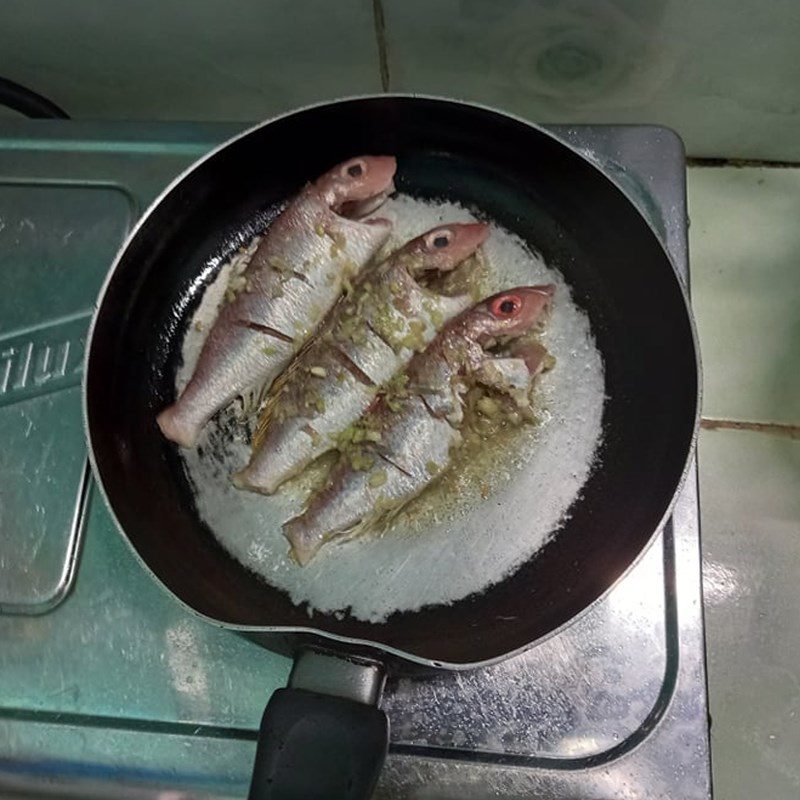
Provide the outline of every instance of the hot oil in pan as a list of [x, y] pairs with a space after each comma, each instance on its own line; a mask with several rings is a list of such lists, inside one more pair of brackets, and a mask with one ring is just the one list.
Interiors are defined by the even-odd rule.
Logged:
[[[604, 390], [603, 367], [585, 314], [575, 306], [561, 274], [550, 269], [515, 236], [496, 227], [484, 247], [485, 261], [467, 265], [483, 296], [515, 285], [554, 282], [557, 286], [552, 313], [540, 338], [556, 360], [556, 366], [542, 377], [536, 395], [537, 424], [526, 424], [481, 441], [472, 440], [456, 457], [453, 468], [378, 534], [323, 548], [305, 569], [291, 561], [280, 524], [300, 511], [311, 488], [323, 480], [331, 454], [269, 498], [235, 490], [228, 476], [248, 461], [250, 425], [238, 420], [236, 407], [222, 413], [208, 425], [196, 450], [181, 451], [196, 497], [198, 511], [223, 546], [242, 563], [299, 602], [324, 611], [345, 611], [364, 620], [380, 621], [396, 610], [411, 610], [430, 604], [452, 602], [497, 582], [529, 558], [556, 532], [590, 472], [600, 438]], [[458, 205], [396, 196], [379, 213], [395, 220], [392, 248], [443, 222], [474, 221], [474, 215]], [[223, 267], [217, 280], [210, 286], [186, 333], [183, 349], [184, 364], [175, 381], [181, 388], [188, 378], [231, 276], [247, 262], [244, 252]]]

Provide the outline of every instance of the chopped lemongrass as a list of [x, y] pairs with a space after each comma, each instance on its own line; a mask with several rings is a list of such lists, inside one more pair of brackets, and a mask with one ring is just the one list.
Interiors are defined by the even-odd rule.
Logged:
[[373, 472], [368, 479], [368, 485], [372, 488], [378, 488], [386, 484], [387, 480], [387, 473], [385, 469], [381, 469]]

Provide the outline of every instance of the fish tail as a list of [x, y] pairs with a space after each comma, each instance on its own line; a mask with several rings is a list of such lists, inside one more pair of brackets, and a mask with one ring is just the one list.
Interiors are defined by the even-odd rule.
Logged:
[[283, 534], [289, 542], [291, 555], [300, 566], [306, 566], [324, 543], [325, 539], [310, 529], [307, 514], [302, 514], [287, 521], [282, 527]]
[[233, 484], [237, 489], [250, 491], [266, 495], [274, 494], [278, 487], [277, 484], [264, 480], [264, 478], [254, 471], [251, 464], [248, 465], [231, 475], [231, 480]]
[[176, 402], [162, 411], [157, 417], [156, 421], [164, 436], [184, 448], [194, 447], [205, 419], [200, 425], [188, 418], [180, 402]]
[[367, 512], [359, 519], [347, 527], [339, 527], [328, 525], [320, 525], [319, 509], [325, 505], [318, 494], [311, 502], [310, 506], [301, 514], [287, 521], [282, 527], [283, 533], [291, 545], [291, 555], [300, 566], [306, 566], [317, 553], [323, 545], [334, 540], [339, 544], [359, 537], [368, 533], [381, 532], [391, 524], [406, 505], [406, 499], [380, 505]]

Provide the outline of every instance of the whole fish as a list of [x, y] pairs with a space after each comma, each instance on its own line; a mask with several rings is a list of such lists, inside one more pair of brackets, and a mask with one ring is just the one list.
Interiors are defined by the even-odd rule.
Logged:
[[448, 466], [452, 449], [460, 443], [464, 412], [464, 397], [470, 387], [479, 383], [510, 394], [522, 405], [528, 402], [531, 382], [545, 365], [546, 350], [534, 343], [504, 356], [490, 351], [531, 331], [549, 306], [554, 290], [553, 285], [516, 288], [490, 297], [452, 320], [422, 353], [415, 355], [403, 376], [385, 395], [381, 395], [360, 421], [361, 439], [343, 450], [324, 487], [313, 495], [304, 513], [288, 521], [282, 528], [297, 561], [305, 566], [324, 543], [344, 535], [357, 533], [365, 524], [385, 514], [395, 512], [424, 489]]
[[374, 268], [365, 269], [350, 295], [335, 307], [323, 334], [303, 351], [274, 386], [260, 420], [249, 465], [232, 477], [236, 486], [269, 494], [323, 453], [337, 446], [337, 437], [362, 415], [374, 398], [378, 388], [402, 369], [416, 352], [423, 350], [445, 323], [472, 304], [469, 295], [447, 297], [422, 286], [418, 280], [432, 271], [449, 272], [474, 253], [489, 235], [489, 226], [483, 223], [442, 225], [412, 240]]
[[247, 391], [271, 383], [337, 300], [346, 281], [354, 277], [387, 240], [392, 226], [387, 220], [373, 219], [363, 222], [355, 219], [376, 210], [392, 191], [396, 160], [388, 156], [362, 156], [340, 164], [306, 187], [270, 225], [245, 270], [230, 283], [225, 301], [205, 342], [193, 374], [177, 401], [159, 414], [156, 421], [167, 438], [185, 447], [193, 447], [202, 428], [216, 412]]

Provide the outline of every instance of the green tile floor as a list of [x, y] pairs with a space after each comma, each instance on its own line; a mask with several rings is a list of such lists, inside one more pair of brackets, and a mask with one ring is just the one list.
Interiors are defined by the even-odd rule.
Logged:
[[750, 800], [755, 797], [790, 800], [800, 797], [800, 168], [696, 167], [689, 170], [690, 250], [694, 304], [704, 365], [704, 422], [699, 449], [704, 588], [712, 728], [712, 753], [716, 800]]

